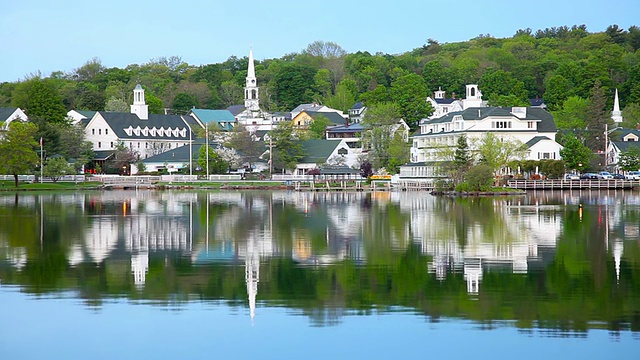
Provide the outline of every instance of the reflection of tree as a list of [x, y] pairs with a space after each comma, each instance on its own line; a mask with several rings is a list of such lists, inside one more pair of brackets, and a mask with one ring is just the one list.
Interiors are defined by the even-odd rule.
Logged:
[[[606, 236], [620, 236], [621, 231], [608, 223], [610, 218], [628, 226], [637, 225], [640, 214], [635, 205], [623, 206], [615, 216], [606, 215], [614, 209], [597, 205], [585, 205], [581, 218], [577, 206], [564, 206], [551, 215], [561, 219], [563, 226], [554, 258], [543, 264], [541, 270], [520, 274], [492, 269], [483, 273], [482, 285], [476, 298], [468, 297], [463, 274], [453, 268], [441, 280], [427, 270], [433, 256], [413, 240], [415, 223], [421, 220], [432, 233], [425, 232], [422, 239], [463, 248], [479, 243], [508, 245], [522, 237], [521, 218], [509, 216], [506, 210], [512, 199], [453, 199], [437, 198], [428, 201], [420, 217], [412, 217], [414, 209], [407, 209], [381, 195], [363, 194], [352, 198], [321, 194], [297, 195], [274, 200], [274, 193], [255, 193], [220, 195], [199, 193], [193, 198], [194, 236], [197, 245], [202, 245], [208, 220], [210, 242], [231, 241], [234, 247], [234, 257], [227, 261], [200, 263], [176, 250], [150, 252], [148, 272], [144, 289], [136, 290], [131, 273], [131, 255], [117, 248], [101, 263], [82, 262], [70, 266], [70, 248], [87, 252], [85, 228], [102, 215], [112, 216], [122, 210], [122, 201], [82, 196], [82, 207], [65, 195], [40, 196], [27, 194], [0, 204], [0, 260], [4, 260], [4, 249], [24, 249], [28, 260], [23, 267], [0, 266], [2, 284], [20, 284], [26, 291], [43, 292], [77, 289], [79, 296], [92, 305], [100, 305], [102, 298], [113, 296], [152, 300], [171, 305], [194, 300], [222, 300], [232, 306], [246, 306], [246, 289], [242, 251], [249, 240], [272, 241], [273, 253], [261, 257], [259, 298], [261, 302], [298, 309], [309, 317], [314, 325], [327, 326], [339, 323], [343, 315], [354, 310], [363, 315], [399, 306], [424, 314], [433, 322], [445, 317], [470, 319], [489, 330], [505, 320], [514, 321], [517, 327], [525, 329], [540, 328], [579, 334], [591, 328], [605, 326], [610, 329], [640, 331], [640, 320], [634, 314], [640, 313], [640, 243], [625, 237], [618, 283], [616, 279], [611, 246], [607, 247]], [[299, 239], [308, 242], [311, 256], [333, 254], [337, 246], [362, 241], [364, 255], [360, 258], [346, 256], [321, 265], [303, 263], [293, 259], [294, 242]], [[139, 201], [138, 212], [187, 215], [187, 203], [173, 195]], [[341, 233], [335, 212], [347, 207], [353, 212], [340, 215], [362, 216], [361, 228], [352, 229], [357, 235], [353, 239]], [[41, 206], [45, 213], [43, 241], [41, 248], [38, 216]], [[124, 227], [131, 217], [116, 217], [115, 223], [118, 228]], [[538, 213], [536, 220], [546, 215]]]

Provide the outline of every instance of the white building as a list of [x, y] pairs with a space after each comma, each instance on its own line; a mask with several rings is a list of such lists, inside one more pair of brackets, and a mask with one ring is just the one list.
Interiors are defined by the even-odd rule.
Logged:
[[27, 121], [28, 118], [24, 111], [19, 108], [15, 107], [9, 108], [0, 108], [0, 130], [8, 130], [10, 123], [15, 120]]
[[434, 93], [434, 97], [427, 97], [427, 102], [429, 102], [434, 110], [429, 119], [434, 119], [439, 118], [453, 112], [461, 111], [471, 107], [487, 107], [487, 102], [482, 99], [482, 94], [477, 85], [475, 84], [471, 84], [466, 86], [466, 97], [463, 99], [458, 99], [454, 96], [450, 98], [446, 98], [445, 91], [440, 89]]
[[143, 159], [191, 143], [196, 137], [194, 130], [200, 126], [193, 117], [186, 115], [171, 115], [149, 114], [144, 95], [144, 89], [138, 84], [134, 90], [134, 101], [131, 107], [131, 113], [97, 111], [88, 122], [85, 128], [86, 139], [92, 143], [94, 152], [114, 151], [120, 142], [135, 152]]
[[[453, 112], [436, 119], [423, 119], [418, 130], [412, 137], [411, 164], [401, 167], [400, 178], [436, 177], [438, 161], [438, 150], [444, 147], [456, 147], [458, 139], [462, 133], [467, 137], [470, 151], [474, 151], [474, 145], [481, 137], [490, 132], [502, 140], [517, 141], [521, 142], [529, 148], [527, 160], [560, 159], [561, 145], [555, 142], [556, 128], [552, 115], [543, 109], [527, 107], [513, 107], [509, 108], [495, 107], [469, 107], [464, 110]], [[482, 99], [476, 99], [477, 103], [481, 103]]]

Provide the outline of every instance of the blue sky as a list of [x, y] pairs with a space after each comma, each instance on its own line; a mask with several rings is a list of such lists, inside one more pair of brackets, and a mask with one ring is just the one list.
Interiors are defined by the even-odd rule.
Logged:
[[329, 0], [316, 2], [285, 0], [281, 1], [218, 1], [115, 0], [103, 1], [65, 0], [23, 0], [19, 1], [3, 1], [0, 5], [0, 81], [17, 81], [38, 70], [46, 77], [53, 71], [71, 72], [96, 56], [104, 66], [123, 68], [130, 64], [140, 64], [161, 56], [179, 56], [187, 63], [197, 65], [222, 62], [233, 55], [243, 57], [253, 47], [256, 59], [279, 58], [286, 54], [300, 51], [315, 40], [336, 42], [349, 52], [365, 51], [397, 54], [422, 46], [430, 37], [442, 43], [462, 41], [487, 33], [497, 37], [510, 37], [520, 28], [538, 29], [564, 25], [585, 24], [590, 32], [604, 31], [608, 25], [616, 24], [625, 29], [632, 25], [640, 25], [640, 2], [636, 0], [528, 1], [417, 0], [371, 1]]

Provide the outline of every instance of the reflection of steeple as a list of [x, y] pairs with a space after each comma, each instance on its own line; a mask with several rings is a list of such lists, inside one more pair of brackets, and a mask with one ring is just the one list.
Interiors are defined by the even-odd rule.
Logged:
[[613, 246], [613, 251], [615, 267], [616, 275], [616, 282], [619, 282], [620, 270], [621, 257], [623, 253], [623, 245], [621, 241], [616, 241]]
[[482, 278], [482, 266], [481, 259], [465, 259], [464, 266], [464, 277], [467, 282], [467, 289], [468, 293], [477, 294], [479, 291], [479, 285]]
[[245, 261], [245, 277], [249, 302], [251, 320], [253, 321], [255, 314], [256, 296], [257, 296], [259, 277], [259, 267], [260, 263], [259, 252], [253, 238], [250, 238], [247, 243], [247, 251]]
[[147, 252], [143, 252], [136, 254], [132, 255], [131, 262], [131, 267], [134, 279], [135, 286], [139, 289], [143, 287], [146, 281], [146, 273], [149, 267], [149, 260]]

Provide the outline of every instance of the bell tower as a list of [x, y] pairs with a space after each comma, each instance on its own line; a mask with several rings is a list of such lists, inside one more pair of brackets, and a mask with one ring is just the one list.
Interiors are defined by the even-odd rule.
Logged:
[[148, 105], [146, 105], [145, 100], [144, 90], [140, 84], [137, 84], [133, 91], [134, 95], [133, 103], [130, 108], [132, 113], [137, 115], [141, 120], [148, 120]]
[[245, 96], [244, 105], [246, 109], [253, 111], [259, 111], [259, 94], [255, 72], [253, 52], [251, 48], [248, 63], [248, 70], [246, 80], [245, 89]]

